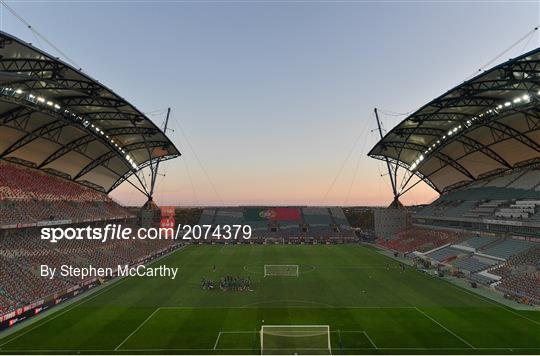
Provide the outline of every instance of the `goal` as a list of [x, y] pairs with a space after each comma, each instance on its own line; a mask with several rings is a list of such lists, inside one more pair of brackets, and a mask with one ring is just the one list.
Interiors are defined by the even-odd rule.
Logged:
[[299, 275], [299, 266], [297, 265], [264, 265], [264, 277], [269, 276], [293, 276], [298, 277]]
[[262, 325], [260, 333], [261, 355], [278, 354], [331, 354], [330, 330], [328, 325]]

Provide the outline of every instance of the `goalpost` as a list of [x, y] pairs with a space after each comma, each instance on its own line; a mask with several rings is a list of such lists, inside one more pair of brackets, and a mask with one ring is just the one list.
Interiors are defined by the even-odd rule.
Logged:
[[331, 354], [331, 346], [329, 325], [262, 325], [260, 333], [261, 355], [270, 354], [280, 354], [284, 353], [289, 354]]
[[264, 277], [269, 276], [293, 276], [298, 277], [299, 275], [299, 266], [297, 265], [264, 265]]

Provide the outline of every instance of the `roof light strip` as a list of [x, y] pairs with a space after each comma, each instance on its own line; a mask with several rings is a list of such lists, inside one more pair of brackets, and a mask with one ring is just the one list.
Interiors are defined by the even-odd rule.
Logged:
[[84, 127], [88, 128], [88, 126], [98, 134], [102, 136], [108, 140], [112, 146], [124, 156], [125, 160], [129, 162], [133, 170], [138, 170], [138, 166], [131, 156], [125, 152], [126, 151], [111, 138], [105, 134], [103, 130], [89, 121], [84, 119], [80, 116], [72, 112], [67, 109], [63, 109], [59, 104], [45, 98], [41, 96], [37, 96], [31, 93], [27, 93], [21, 88], [14, 89], [10, 87], [0, 87], [0, 92], [1, 92], [10, 96], [15, 96], [21, 98], [34, 104], [42, 105], [45, 107], [54, 109], [57, 111], [62, 111], [62, 114], [69, 116], [74, 120], [81, 121]]
[[[469, 119], [462, 125], [466, 126], [464, 128], [461, 124], [452, 128], [444, 135], [435, 142], [430, 145], [424, 152], [425, 153], [419, 155], [415, 161], [409, 166], [409, 171], [413, 172], [431, 151], [435, 150], [436, 148], [444, 143], [444, 141], [465, 128], [469, 128], [478, 121], [489, 115], [491, 116], [499, 114], [501, 110], [502, 110], [518, 105], [528, 104], [531, 100], [531, 97], [528, 93], [523, 95], [519, 96], [510, 101], [505, 101], [504, 103], [500, 104], [495, 107], [477, 115], [470, 119]], [[538, 96], [540, 96], [540, 89], [537, 93]]]

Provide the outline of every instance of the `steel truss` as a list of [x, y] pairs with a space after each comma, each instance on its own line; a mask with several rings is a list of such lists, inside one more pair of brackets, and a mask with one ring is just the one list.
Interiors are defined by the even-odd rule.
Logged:
[[[397, 182], [398, 168], [405, 168], [411, 174], [402, 180], [402, 188], [395, 192], [396, 198], [409, 190], [408, 185], [415, 174], [423, 181], [440, 193], [448, 188], [443, 186], [437, 187], [430, 178], [436, 173], [447, 167], [451, 167], [466, 177], [469, 183], [481, 179], [482, 174], [477, 177], [459, 162], [462, 158], [477, 152], [498, 163], [502, 172], [516, 168], [493, 147], [502, 141], [513, 139], [540, 154], [540, 143], [535, 140], [531, 134], [540, 129], [540, 48], [514, 59], [483, 73], [451, 90], [419, 109], [404, 120], [382, 138], [368, 155], [379, 160], [391, 160], [392, 168], [389, 172], [393, 181]], [[531, 100], [524, 104], [499, 110], [493, 109], [502, 104], [524, 93], [528, 93]], [[411, 149], [424, 157], [411, 170], [412, 162], [405, 162], [402, 153]], [[481, 127], [487, 128], [489, 132], [489, 139], [480, 141], [472, 137], [471, 133]], [[450, 145], [460, 144], [463, 154], [449, 156], [443, 152]], [[423, 168], [435, 158], [440, 162], [440, 166], [427, 172]], [[461, 124], [462, 129], [451, 137], [447, 134], [448, 129]], [[507, 124], [503, 119], [511, 116], [513, 120], [520, 120], [518, 126]], [[490, 114], [483, 114], [480, 121], [477, 116], [490, 110]], [[418, 138], [411, 142], [413, 136]]]
[[[60, 148], [47, 157], [36, 167], [42, 169], [70, 152], [78, 152], [91, 162], [72, 177], [76, 181], [100, 165], [120, 177], [107, 192], [115, 188], [131, 175], [135, 174], [125, 156], [107, 140], [101, 135], [96, 134], [89, 126], [85, 126], [81, 121], [73, 120], [73, 116], [42, 107], [12, 96], [1, 96], [0, 100], [18, 105], [17, 107], [0, 115], [0, 125], [14, 128], [26, 133], [0, 153], [0, 159], [8, 156], [39, 138], [48, 140], [60, 146]], [[141, 135], [145, 141], [120, 147], [127, 152], [142, 149], [148, 150], [158, 147], [167, 147], [171, 145], [170, 141], [155, 141], [146, 139], [162, 132], [157, 127], [147, 127], [128, 126], [124, 127], [115, 127], [104, 130], [105, 136], [116, 138], [125, 135]], [[88, 115], [90, 122], [109, 119], [122, 122], [137, 123], [142, 122], [141, 115], [124, 115], [120, 112], [105, 112]], [[68, 143], [60, 142], [63, 128], [75, 126], [87, 133]], [[90, 143], [95, 141], [99, 141], [109, 147], [110, 151], [96, 158], [89, 156], [86, 149]], [[128, 173], [120, 173], [113, 170], [107, 164], [111, 159], [116, 157], [124, 160], [128, 169]], [[34, 129], [29, 129], [32, 120], [31, 114], [39, 113], [48, 117], [44, 124]], [[146, 195], [149, 191], [140, 180], [142, 187], [137, 188]], [[159, 157], [149, 160], [143, 167], [163, 159]], [[178, 155], [166, 155], [163, 160], [173, 158]], [[86, 185], [96, 188], [95, 184], [87, 181]]]
[[[0, 127], [9, 127], [23, 134], [0, 151], [0, 159], [18, 159], [18, 154], [38, 139], [43, 139], [58, 145], [57, 149], [39, 162], [32, 162], [38, 169], [51, 170], [53, 164], [59, 162], [55, 167], [61, 167], [69, 152], [76, 152], [90, 162], [79, 162], [80, 168], [72, 177], [61, 170], [53, 174], [70, 176], [72, 180], [76, 181], [96, 189], [109, 192], [133, 175], [138, 176], [140, 170], [146, 167], [157, 167], [159, 162], [181, 155], [174, 145], [158, 127], [132, 105], [103, 85], [76, 68], [4, 32], [0, 32], [0, 87], [2, 87], [0, 98]], [[108, 188], [99, 187], [88, 174], [98, 167], [102, 167], [111, 173], [111, 179], [106, 184]], [[138, 178], [140, 186], [136, 188], [148, 196], [151, 189], [145, 183], [143, 178]], [[110, 165], [114, 158], [119, 158], [125, 167], [124, 171], [121, 164]], [[73, 127], [77, 128], [83, 135], [73, 134]], [[107, 151], [92, 143], [100, 142]], [[39, 104], [43, 104], [46, 99], [49, 106]], [[139, 157], [136, 163], [134, 155]]]

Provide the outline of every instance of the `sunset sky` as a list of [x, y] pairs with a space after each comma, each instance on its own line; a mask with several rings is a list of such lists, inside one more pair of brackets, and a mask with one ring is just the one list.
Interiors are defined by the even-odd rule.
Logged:
[[[161, 126], [168, 106], [172, 108], [170, 137], [184, 155], [164, 164], [155, 199], [161, 205], [388, 205], [392, 198], [384, 164], [365, 156], [378, 139], [373, 109], [379, 107], [384, 127], [389, 129], [405, 118], [402, 114], [411, 112], [471, 76], [473, 72], [491, 61], [540, 23], [538, 1], [485, 2], [363, 1], [113, 1], [8, 1], [10, 5], [89, 74], [128, 100]], [[1, 29], [56, 55], [60, 56], [2, 8]], [[125, 183], [112, 193], [114, 199], [128, 205], [143, 204], [144, 197]], [[537, 33], [492, 62], [490, 67], [540, 45]], [[431, 202], [437, 194], [426, 186], [419, 186], [401, 199], [406, 204]]]

